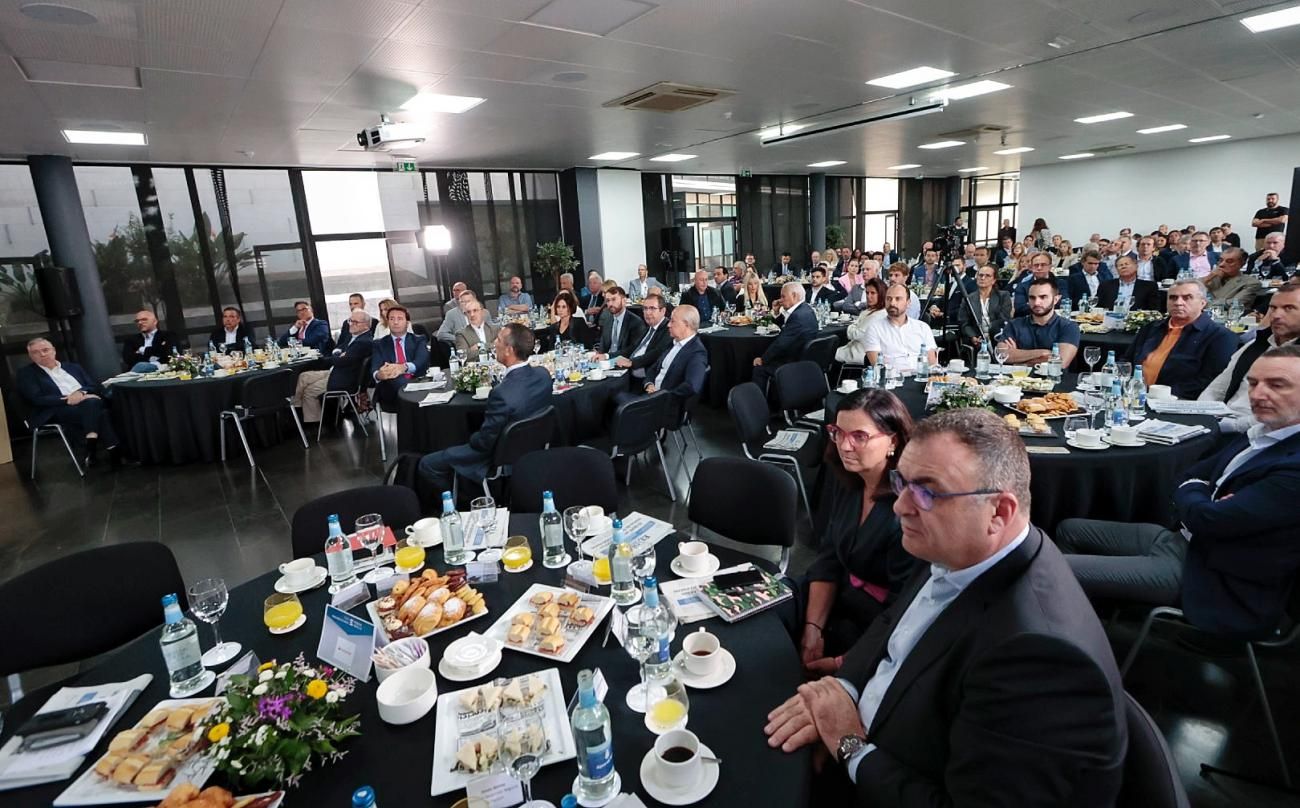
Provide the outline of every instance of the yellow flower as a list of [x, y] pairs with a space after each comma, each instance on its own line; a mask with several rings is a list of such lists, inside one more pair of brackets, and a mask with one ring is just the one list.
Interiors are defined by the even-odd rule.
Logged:
[[308, 696], [313, 699], [319, 699], [325, 696], [328, 691], [328, 687], [325, 681], [318, 679], [313, 679], [306, 687], [305, 691]]
[[230, 730], [230, 726], [228, 722], [223, 722], [213, 726], [208, 732], [208, 740], [213, 743], [218, 743], [228, 735]]
[[264, 671], [272, 669], [276, 666], [276, 662], [273, 660], [261, 664], [257, 669], [257, 672], [260, 673]]

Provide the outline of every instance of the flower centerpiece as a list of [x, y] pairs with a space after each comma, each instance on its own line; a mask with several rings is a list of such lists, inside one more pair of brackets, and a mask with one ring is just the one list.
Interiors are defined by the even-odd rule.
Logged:
[[980, 387], [964, 384], [958, 384], [943, 390], [938, 401], [934, 404], [932, 409], [936, 412], [967, 408], [992, 409], [985, 400]]
[[194, 357], [188, 354], [179, 354], [171, 357], [168, 361], [168, 367], [170, 371], [180, 373], [187, 373], [192, 376], [196, 376], [200, 375], [200, 366], [198, 360]]
[[1165, 315], [1159, 311], [1139, 310], [1129, 311], [1126, 317], [1123, 328], [1127, 331], [1135, 331], [1148, 324], [1154, 322], [1164, 319]]
[[255, 676], [234, 675], [225, 694], [225, 704], [206, 718], [200, 732], [212, 745], [208, 754], [213, 755], [217, 769], [239, 787], [295, 786], [303, 773], [316, 765], [338, 761], [346, 753], [338, 748], [341, 741], [360, 734], [359, 715], [340, 717], [342, 700], [355, 688], [355, 679], [326, 666], [314, 670], [300, 653], [292, 663], [277, 664], [273, 661], [261, 664]]
[[451, 376], [455, 390], [459, 392], [473, 394], [479, 386], [491, 385], [491, 374], [489, 366], [485, 364], [469, 364], [462, 367]]

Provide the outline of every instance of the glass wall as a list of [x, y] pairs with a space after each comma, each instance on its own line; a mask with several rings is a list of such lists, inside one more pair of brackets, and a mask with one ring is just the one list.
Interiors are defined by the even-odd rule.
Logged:
[[970, 229], [970, 239], [978, 244], [996, 246], [998, 232], [1005, 220], [1012, 226], [1018, 228], [1018, 175], [996, 175], [987, 177], [965, 178], [961, 179], [961, 198], [962, 212]]
[[26, 165], [0, 165], [0, 335], [6, 356], [24, 357], [19, 362], [25, 363], [25, 341], [49, 330], [34, 272], [36, 254], [48, 251], [48, 244], [29, 169]]
[[693, 228], [695, 239], [696, 269], [711, 269], [717, 266], [729, 267], [736, 260], [737, 242], [737, 202], [735, 178], [727, 176], [693, 176], [675, 175], [671, 177], [672, 189], [672, 204], [675, 225], [685, 225]]

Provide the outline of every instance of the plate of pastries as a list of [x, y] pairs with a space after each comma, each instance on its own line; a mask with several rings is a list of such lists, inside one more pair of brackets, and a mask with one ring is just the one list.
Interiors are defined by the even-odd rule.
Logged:
[[1050, 392], [1042, 396], [1023, 399], [1007, 406], [1023, 415], [1037, 415], [1044, 419], [1062, 418], [1070, 415], [1081, 414], [1085, 412], [1070, 393]]
[[427, 569], [419, 576], [397, 582], [389, 594], [367, 604], [367, 611], [383, 632], [388, 641], [409, 637], [427, 637], [487, 614], [488, 608], [483, 595], [467, 584], [464, 568], [454, 568], [443, 575], [432, 569]]
[[613, 605], [613, 601], [603, 596], [535, 583], [489, 629], [487, 634], [503, 643], [504, 647], [538, 656], [571, 661]]
[[175, 787], [172, 791], [156, 808], [278, 808], [284, 797], [284, 791], [275, 791], [241, 797], [236, 797], [228, 790], [214, 786], [202, 789], [192, 783], [185, 782]]

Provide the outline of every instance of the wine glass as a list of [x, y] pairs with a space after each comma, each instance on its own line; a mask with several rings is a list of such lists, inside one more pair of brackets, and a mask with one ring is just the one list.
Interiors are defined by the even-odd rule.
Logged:
[[531, 792], [531, 780], [539, 771], [547, 744], [540, 713], [526, 712], [517, 719], [504, 722], [500, 731], [500, 748], [505, 752], [507, 773], [521, 783], [524, 800], [520, 808], [554, 808], [554, 804], [544, 800], [533, 800]]
[[999, 365], [999, 373], [1005, 373], [1005, 366], [1010, 354], [1007, 346], [1000, 343], [994, 346], [994, 357], [997, 361]]
[[657, 560], [654, 546], [652, 543], [647, 549], [633, 557], [631, 565], [633, 574], [639, 588], [644, 588], [646, 579], [654, 574]]
[[201, 621], [212, 625], [214, 633], [215, 645], [202, 655], [202, 663], [208, 667], [214, 667], [234, 659], [242, 649], [239, 643], [222, 641], [219, 630], [219, 621], [227, 607], [229, 598], [227, 585], [222, 578], [214, 577], [199, 580], [188, 588], [188, 597], [192, 613]]
[[658, 734], [685, 727], [688, 719], [689, 703], [686, 687], [676, 675], [671, 673], [668, 677], [662, 680], [662, 685], [656, 685], [650, 688], [652, 701], [647, 712], [647, 723], [652, 732]]
[[1117, 372], [1123, 382], [1126, 383], [1132, 375], [1133, 371], [1133, 363], [1125, 361], [1116, 362]]
[[358, 517], [355, 526], [358, 539], [363, 546], [371, 552], [372, 568], [364, 577], [363, 581], [368, 584], [375, 584], [392, 575], [393, 571], [385, 567], [380, 567], [378, 553], [384, 534], [384, 526], [382, 516], [376, 512]]
[[1093, 378], [1095, 365], [1101, 360], [1101, 350], [1100, 346], [1092, 345], [1084, 347], [1084, 360], [1089, 368], [1089, 376], [1090, 382]]
[[575, 544], [579, 562], [584, 559], [582, 547], [582, 543], [589, 528], [589, 518], [584, 506], [573, 506], [565, 509], [562, 516], [564, 527], [566, 531]]
[[656, 644], [653, 638], [643, 633], [636, 627], [629, 625], [624, 647], [630, 657], [638, 662], [639, 679], [637, 684], [628, 690], [625, 700], [628, 707], [638, 713], [644, 713], [649, 709], [650, 689], [646, 683], [645, 668], [645, 662], [653, 652]]

